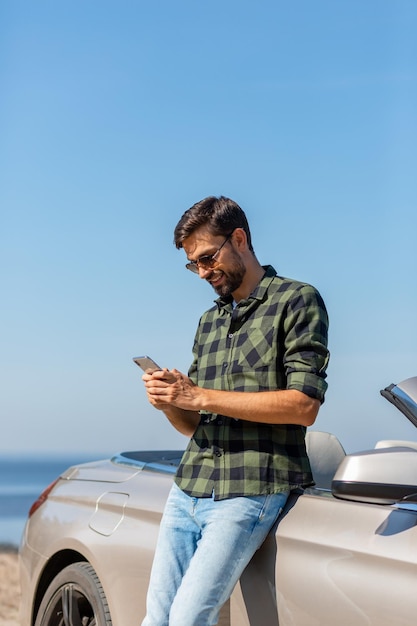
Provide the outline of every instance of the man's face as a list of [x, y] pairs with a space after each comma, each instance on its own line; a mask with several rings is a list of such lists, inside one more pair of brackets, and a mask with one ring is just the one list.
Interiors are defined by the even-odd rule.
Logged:
[[[201, 227], [184, 240], [183, 247], [189, 261], [193, 261], [197, 262], [198, 273], [200, 277], [210, 283], [218, 295], [222, 297], [226, 297], [233, 294], [241, 285], [246, 273], [246, 268], [240, 255], [235, 249], [233, 243], [233, 233], [225, 243], [226, 237], [213, 235], [207, 227]], [[199, 264], [198, 259], [207, 255], [215, 255], [208, 268], [205, 264]]]

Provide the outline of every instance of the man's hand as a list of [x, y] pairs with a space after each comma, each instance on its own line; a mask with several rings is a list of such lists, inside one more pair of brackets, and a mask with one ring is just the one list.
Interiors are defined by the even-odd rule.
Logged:
[[149, 402], [156, 408], [163, 411], [173, 426], [180, 432], [188, 437], [192, 437], [199, 422], [200, 418], [197, 408], [187, 408], [195, 403], [192, 392], [198, 389], [189, 378], [177, 370], [170, 370], [166, 369], [146, 373], [142, 376], [145, 386]]
[[155, 371], [151, 373], [146, 373], [141, 377], [144, 381], [149, 402], [156, 408], [164, 410], [169, 406], [187, 410], [198, 410], [197, 401], [198, 389], [190, 379], [176, 369], [170, 370], [165, 369]]

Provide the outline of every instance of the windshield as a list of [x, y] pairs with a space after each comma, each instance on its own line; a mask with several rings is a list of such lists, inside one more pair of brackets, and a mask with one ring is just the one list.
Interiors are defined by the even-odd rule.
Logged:
[[417, 428], [417, 377], [413, 377], [402, 382], [396, 385], [393, 384], [381, 391], [381, 395], [386, 398], [400, 410], [412, 423]]

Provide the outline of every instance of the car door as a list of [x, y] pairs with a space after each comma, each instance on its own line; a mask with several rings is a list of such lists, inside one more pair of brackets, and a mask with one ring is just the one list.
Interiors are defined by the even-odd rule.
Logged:
[[332, 495], [312, 491], [301, 496], [278, 526], [275, 574], [279, 626], [394, 626], [410, 626], [415, 623], [417, 612], [417, 595], [415, 591], [417, 576], [417, 513], [414, 504], [384, 505], [338, 500]]

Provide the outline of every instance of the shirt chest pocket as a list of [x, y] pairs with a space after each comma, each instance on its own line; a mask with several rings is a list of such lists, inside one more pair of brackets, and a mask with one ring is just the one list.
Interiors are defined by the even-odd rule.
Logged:
[[245, 369], [267, 369], [274, 366], [276, 359], [276, 351], [274, 348], [274, 333], [272, 328], [266, 334], [261, 328], [254, 328], [240, 337], [236, 347], [235, 358], [239, 366]]

